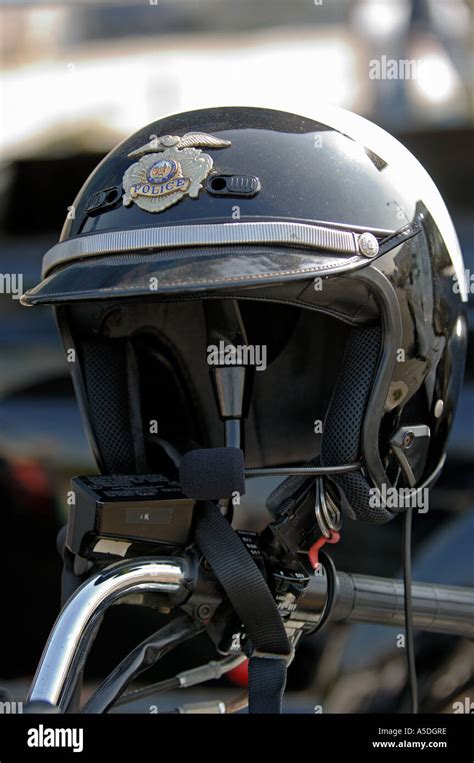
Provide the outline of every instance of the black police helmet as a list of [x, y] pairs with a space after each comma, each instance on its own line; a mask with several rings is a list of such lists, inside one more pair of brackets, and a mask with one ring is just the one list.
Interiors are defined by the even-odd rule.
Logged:
[[[353, 517], [383, 523], [395, 515], [386, 505], [372, 505], [372, 490], [396, 483], [401, 468], [408, 485], [431, 484], [442, 467], [463, 373], [466, 337], [462, 255], [448, 212], [433, 182], [410, 153], [378, 127], [348, 112], [323, 110], [312, 118], [265, 109], [232, 107], [207, 109], [165, 117], [127, 138], [100, 163], [78, 194], [58, 242], [44, 257], [42, 281], [21, 298], [25, 305], [54, 304], [66, 348], [76, 350], [71, 364], [76, 390], [99, 465], [106, 472], [146, 472], [173, 469], [187, 449], [222, 446], [222, 431], [209, 378], [209, 305], [231, 305], [245, 347], [262, 352], [247, 405], [245, 462], [247, 466], [291, 465], [318, 459], [325, 466], [361, 461], [360, 470], [331, 478], [335, 494]], [[232, 341], [232, 329], [211, 327], [211, 334]]]

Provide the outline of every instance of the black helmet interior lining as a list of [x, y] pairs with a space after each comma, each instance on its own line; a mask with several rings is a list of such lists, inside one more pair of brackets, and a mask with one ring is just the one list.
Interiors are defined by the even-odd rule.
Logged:
[[[263, 345], [267, 348], [266, 371], [254, 373], [251, 405], [245, 428], [246, 466], [253, 467], [299, 464], [320, 456], [324, 466], [354, 461], [360, 458], [361, 431], [370, 389], [378, 359], [382, 333], [376, 305], [369, 290], [362, 283], [351, 305], [337, 297], [346, 292], [343, 277], [329, 280], [333, 302], [328, 306], [328, 288], [319, 293], [313, 281], [285, 284], [285, 300], [277, 287], [241, 290], [232, 295], [208, 295], [204, 298], [237, 298], [250, 345]], [[159, 471], [176, 475], [176, 456], [194, 447], [217, 447], [223, 445], [223, 428], [217, 414], [206, 358], [206, 331], [202, 298], [195, 297], [95, 303], [95, 310], [85, 309], [80, 303], [59, 309], [66, 312], [68, 326], [80, 349], [80, 381], [100, 467], [105, 472], [133, 472]], [[368, 509], [367, 499], [370, 485], [361, 471], [333, 480], [351, 513], [370, 521], [387, 521], [393, 515], [384, 508]], [[317, 422], [324, 421], [322, 438]], [[327, 303], [319, 304], [322, 293]]]
[[[206, 335], [202, 299], [185, 302], [148, 303], [150, 319], [144, 320], [143, 304], [137, 307], [140, 318], [129, 334], [135, 306], [131, 304], [105, 314], [100, 337], [80, 338], [81, 365], [92, 425], [101, 455], [110, 454], [104, 467], [108, 471], [137, 470], [137, 461], [130, 434], [127, 438], [122, 424], [117, 428], [117, 435], [130, 444], [119, 449], [110, 420], [131, 421], [131, 397], [138, 396], [145, 430], [149, 422], [158, 422], [158, 434], [183, 452], [193, 447], [218, 447], [223, 445], [223, 429], [217, 413], [206, 357]], [[339, 369], [350, 328], [332, 317], [287, 305], [252, 302], [249, 311], [257, 326], [248, 330], [248, 343], [268, 346], [265, 371], [254, 373], [250, 410], [246, 425], [246, 462], [248, 466], [268, 466], [278, 464], [295, 464], [318, 454], [320, 435], [315, 430], [314, 420], [323, 420]], [[283, 339], [272, 324], [286, 320], [286, 334]], [[129, 369], [132, 358], [137, 370], [133, 391], [133, 371]], [[241, 306], [244, 320], [248, 309], [244, 302]], [[144, 431], [144, 443], [153, 441]], [[157, 465], [149, 462], [148, 469], [153, 470]], [[125, 317], [122, 325], [120, 312]]]

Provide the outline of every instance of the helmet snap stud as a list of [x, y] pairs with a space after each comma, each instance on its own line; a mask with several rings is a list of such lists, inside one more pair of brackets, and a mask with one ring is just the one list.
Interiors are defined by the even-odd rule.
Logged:
[[378, 253], [379, 249], [379, 245], [377, 240], [375, 236], [369, 232], [365, 232], [360, 235], [358, 245], [359, 243], [359, 251], [365, 256], [371, 258], [375, 257]]

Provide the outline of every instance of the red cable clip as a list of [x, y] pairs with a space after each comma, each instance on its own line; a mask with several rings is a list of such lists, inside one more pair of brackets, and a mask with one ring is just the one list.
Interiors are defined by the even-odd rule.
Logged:
[[320, 563], [318, 559], [319, 551], [326, 543], [335, 544], [340, 540], [340, 534], [334, 530], [330, 530], [331, 534], [329, 538], [322, 536], [311, 546], [308, 552], [309, 561], [314, 570], [318, 568]]

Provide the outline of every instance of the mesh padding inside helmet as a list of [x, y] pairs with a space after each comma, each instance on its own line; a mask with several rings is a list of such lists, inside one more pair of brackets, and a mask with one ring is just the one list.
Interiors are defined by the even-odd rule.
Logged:
[[131, 466], [135, 464], [135, 453], [129, 419], [129, 404], [126, 368], [126, 340], [107, 340], [82, 341], [84, 379], [91, 423], [102, 462], [102, 469], [107, 473], [130, 473]]
[[[357, 461], [361, 452], [360, 443], [362, 427], [373, 378], [377, 366], [382, 336], [382, 332], [380, 326], [352, 329], [344, 357], [343, 364], [324, 422], [321, 450], [321, 462], [323, 466], [330, 466]], [[332, 478], [333, 483], [341, 490], [358, 519], [375, 523], [383, 523], [393, 518], [393, 514], [381, 507], [370, 507], [370, 484], [360, 471]]]

